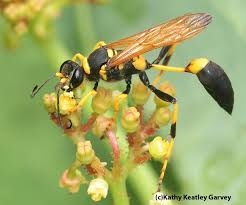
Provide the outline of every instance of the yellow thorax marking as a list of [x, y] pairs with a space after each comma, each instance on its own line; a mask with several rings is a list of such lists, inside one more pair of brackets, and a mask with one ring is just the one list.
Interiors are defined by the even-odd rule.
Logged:
[[111, 49], [107, 49], [107, 53], [109, 58], [112, 58], [114, 55], [114, 51]]
[[124, 68], [124, 64], [120, 64], [118, 67], [119, 70], [122, 70]]
[[146, 69], [146, 61], [144, 57], [140, 55], [140, 56], [133, 58], [133, 63], [132, 63], [135, 68], [136, 69], [141, 71]]
[[107, 79], [106, 69], [106, 65], [102, 65], [104, 66], [101, 66], [101, 68], [99, 72], [99, 73], [102, 78], [102, 79], [106, 81]]

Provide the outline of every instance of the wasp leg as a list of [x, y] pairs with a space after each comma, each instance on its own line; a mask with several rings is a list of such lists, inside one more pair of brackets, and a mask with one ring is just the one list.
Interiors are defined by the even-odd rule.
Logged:
[[82, 54], [78, 53], [76, 54], [72, 57], [72, 61], [76, 62], [78, 59], [80, 62], [81, 64], [81, 66], [85, 58]]
[[173, 112], [171, 122], [170, 134], [171, 138], [170, 145], [169, 145], [167, 154], [165, 157], [161, 171], [161, 172], [158, 183], [158, 187], [157, 192], [159, 192], [163, 181], [166, 170], [167, 164], [172, 152], [174, 141], [176, 134], [176, 125], [178, 110], [178, 106], [177, 101], [175, 98], [168, 94], [161, 91], [152, 85], [151, 85], [147, 76], [145, 72], [141, 72], [139, 75], [140, 79], [143, 83], [146, 86], [153, 92], [161, 99], [164, 101], [169, 102], [173, 104]]
[[[90, 67], [89, 65], [86, 57], [79, 53], [75, 54], [72, 58], [72, 61], [77, 62], [78, 59], [80, 61], [80, 65], [83, 69], [85, 72], [85, 73], [90, 74]], [[59, 76], [59, 73], [58, 74]]]
[[107, 44], [103, 41], [98, 41], [100, 42], [96, 42], [98, 43], [94, 46], [93, 51], [101, 47], [106, 45]]
[[168, 151], [167, 154], [164, 159], [162, 167], [160, 176], [159, 176], [157, 192], [160, 192], [161, 188], [161, 184], [162, 185], [166, 170], [168, 161], [171, 155], [173, 149], [175, 137], [176, 137], [176, 124], [178, 113], [178, 105], [176, 100], [174, 104], [173, 102], [173, 111], [171, 125], [170, 134], [171, 138], [170, 143], [168, 147]]
[[126, 99], [131, 89], [131, 75], [129, 78], [128, 76], [125, 80], [127, 85], [126, 86], [125, 92], [124, 90], [120, 95], [119, 95], [115, 98], [114, 103], [114, 111], [117, 113], [119, 111], [120, 103], [125, 99]]
[[97, 90], [96, 92], [99, 82], [100, 81], [96, 81], [95, 86], [94, 84], [93, 90], [92, 90], [83, 97], [75, 108], [72, 109], [71, 112], [74, 112], [82, 108], [83, 108], [83, 107], [85, 103], [91, 95], [92, 97], [96, 95], [97, 94]]
[[152, 63], [153, 64], [159, 64], [160, 62], [166, 55], [171, 46], [165, 46], [167, 47], [163, 47], [160, 52], [158, 56]]
[[[173, 44], [173, 45], [165, 47], [162, 48], [158, 57], [152, 64], [159, 64], [162, 59], [164, 58], [163, 63], [162, 61], [162, 65], [168, 65], [169, 62], [175, 50], [176, 46], [176, 44]], [[152, 84], [155, 85], [159, 82], [164, 72], [165, 71], [161, 70], [154, 80]]]

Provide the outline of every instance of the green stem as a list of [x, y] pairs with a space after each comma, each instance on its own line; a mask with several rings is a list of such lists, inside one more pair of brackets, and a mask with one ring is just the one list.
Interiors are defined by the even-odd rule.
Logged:
[[118, 178], [116, 179], [118, 180], [111, 180], [109, 183], [110, 190], [113, 200], [114, 205], [130, 205], [126, 187], [126, 182], [125, 178], [120, 178], [122, 177]]
[[137, 195], [141, 205], [148, 205], [150, 200], [152, 199], [152, 194], [156, 192], [157, 187], [157, 183], [158, 179], [153, 169], [149, 163], [145, 163], [140, 167], [136, 169], [131, 172], [128, 178], [130, 185], [133, 189], [136, 195]]
[[73, 178], [76, 177], [76, 170], [80, 168], [81, 166], [81, 162], [80, 162], [77, 160], [75, 160], [73, 164], [71, 166], [68, 171], [68, 174], [69, 178]]
[[87, 54], [93, 49], [94, 45], [96, 42], [96, 35], [93, 28], [93, 22], [91, 12], [91, 6], [88, 4], [79, 4], [81, 5], [77, 5], [74, 7], [75, 13], [75, 20], [78, 36], [80, 42], [83, 48], [82, 52], [86, 54]]
[[49, 61], [52, 67], [56, 72], [63, 61], [64, 62], [66, 60], [71, 58], [68, 51], [67, 50], [55, 37], [51, 37], [51, 38], [45, 41], [39, 41], [40, 44], [43, 50], [44, 55], [45, 54]]
[[[117, 136], [119, 140], [119, 145], [121, 152], [126, 156], [121, 156], [121, 160], [122, 166], [125, 171], [125, 172], [121, 173], [123, 180], [119, 182], [118, 177], [117, 180], [113, 183], [120, 184], [117, 186], [113, 184], [113, 188], [111, 188], [112, 195], [114, 200], [115, 204], [120, 205], [118, 200], [119, 196], [116, 194], [120, 194], [123, 185], [121, 183], [125, 184], [125, 183], [124, 179], [126, 178], [141, 202], [141, 203], [138, 204], [144, 205], [148, 205], [150, 200], [152, 199], [152, 194], [156, 192], [157, 186], [158, 178], [154, 170], [149, 163], [146, 163], [142, 165], [137, 165], [132, 163], [131, 153], [129, 153], [128, 146], [126, 146], [127, 142], [126, 141], [125, 133], [121, 130], [118, 130], [117, 135]], [[125, 194], [120, 196], [123, 197], [124, 195], [126, 199], [127, 198], [125, 192], [121, 192]], [[117, 192], [118, 187], [119, 188], [118, 193], [113, 193], [114, 191]], [[103, 144], [108, 148], [106, 149], [110, 149], [110, 147]], [[145, 180], [147, 176], [148, 180]], [[128, 156], [127, 158], [127, 154], [128, 152]]]

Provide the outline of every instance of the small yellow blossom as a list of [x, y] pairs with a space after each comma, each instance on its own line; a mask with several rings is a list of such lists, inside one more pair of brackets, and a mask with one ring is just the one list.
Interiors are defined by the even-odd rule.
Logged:
[[[162, 91], [174, 97], [176, 95], [176, 91], [174, 87], [175, 86], [173, 86], [167, 81], [163, 83], [162, 83], [159, 88]], [[160, 99], [159, 97], [155, 96], [154, 99], [155, 103], [157, 107], [166, 107], [170, 105], [170, 103], [168, 102], [166, 102]]]
[[171, 118], [171, 113], [168, 107], [162, 107], [158, 109], [157, 109], [154, 114], [154, 120], [156, 124], [160, 127], [164, 126], [168, 124]]
[[136, 132], [137, 128], [138, 129], [140, 122], [140, 114], [135, 107], [131, 107], [127, 108], [123, 111], [121, 120], [122, 126], [126, 131], [127, 132], [129, 133]]
[[60, 107], [60, 112], [62, 115], [66, 115], [71, 113], [71, 111], [77, 104], [76, 100], [73, 97], [73, 96], [72, 92], [63, 92], [65, 93], [61, 94], [59, 100], [60, 98], [60, 104], [59, 109]]
[[95, 178], [97, 179], [93, 179], [90, 183], [87, 191], [87, 193], [92, 196], [91, 197], [93, 201], [99, 201], [103, 198], [106, 198], [108, 191], [108, 183], [102, 178]]
[[82, 164], [90, 164], [94, 158], [95, 157], [95, 153], [93, 149], [90, 141], [86, 141], [84, 142], [79, 142], [77, 145], [77, 151], [76, 155], [77, 161], [78, 159], [81, 163]]
[[98, 88], [97, 93], [93, 98], [92, 103], [92, 107], [95, 113], [102, 114], [107, 111], [110, 107], [112, 103], [112, 91], [108, 89], [102, 88]]
[[55, 113], [56, 111], [56, 94], [54, 93], [50, 93], [52, 94], [45, 94], [43, 98], [44, 102], [45, 109], [50, 113]]
[[150, 95], [150, 92], [146, 86], [141, 82], [138, 82], [134, 84], [132, 90], [132, 98], [136, 105], [144, 105], [147, 101]]
[[113, 129], [114, 131], [115, 123], [113, 120], [113, 119], [108, 118], [101, 115], [99, 116], [98, 116], [93, 126], [92, 131], [92, 132], [95, 136], [100, 138], [104, 136], [106, 131], [109, 129]]
[[167, 153], [168, 152], [169, 142], [167, 140], [163, 140], [162, 137], [158, 136], [154, 138], [154, 140], [149, 143], [149, 152], [151, 156], [155, 159], [159, 160], [164, 158], [164, 157]]

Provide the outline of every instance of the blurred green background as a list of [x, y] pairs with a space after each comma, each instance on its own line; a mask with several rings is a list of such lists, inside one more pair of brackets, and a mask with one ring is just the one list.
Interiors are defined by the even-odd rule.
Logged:
[[[234, 114], [230, 116], [220, 109], [193, 75], [167, 73], [164, 78], [171, 81], [177, 88], [177, 95], [180, 105], [180, 112], [177, 131], [177, 138], [172, 159], [168, 168], [168, 188], [171, 193], [232, 195], [232, 201], [228, 202], [216, 201], [210, 201], [206, 204], [231, 204], [235, 205], [244, 204], [246, 199], [246, 158], [244, 152], [246, 145], [246, 123], [245, 110], [246, 98], [244, 88], [246, 71], [245, 66], [246, 44], [246, 2], [242, 0], [206, 1], [188, 0], [184, 1], [176, 0], [169, 1], [163, 0], [112, 0], [111, 3], [101, 6], [87, 5], [66, 7], [57, 19], [55, 24], [59, 41], [69, 49], [71, 55], [77, 52], [88, 52], [97, 41], [102, 40], [108, 42], [116, 40], [188, 12], [207, 12], [213, 16], [213, 23], [200, 35], [178, 46], [177, 51], [171, 61], [171, 65], [184, 66], [193, 58], [200, 57], [206, 57], [218, 63], [225, 69], [232, 82], [235, 94]], [[1, 162], [0, 175], [0, 203], [10, 205], [19, 204], [27, 205], [31, 204], [40, 205], [46, 204], [61, 205], [94, 204], [86, 193], [85, 185], [78, 194], [71, 195], [58, 187], [58, 180], [64, 169], [69, 166], [74, 158], [75, 149], [71, 142], [52, 124], [42, 104], [42, 95], [38, 95], [34, 100], [29, 98], [30, 92], [35, 84], [41, 82], [58, 68], [52, 66], [43, 49], [28, 35], [21, 41], [21, 46], [14, 51], [9, 51], [5, 49], [2, 41], [0, 45], [1, 79], [2, 91], [0, 105], [0, 158]], [[130, 196], [134, 204], [140, 204], [141, 200], [137, 190], [129, 183]], [[6, 26], [6, 22], [0, 17], [0, 31], [2, 36]], [[110, 196], [97, 204], [112, 204]], [[154, 163], [153, 166], [158, 177], [160, 167], [160, 163]], [[180, 204], [202, 204], [202, 201], [188, 201]], [[41, 94], [52, 91], [53, 87], [48, 85]], [[152, 52], [148, 57], [152, 60], [157, 52]], [[150, 71], [148, 75], [153, 76], [158, 72]], [[61, 57], [57, 56], [57, 62], [62, 63]], [[144, 176], [145, 182], [149, 176]]]

